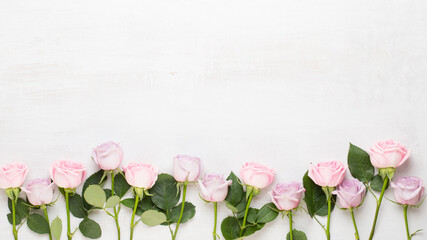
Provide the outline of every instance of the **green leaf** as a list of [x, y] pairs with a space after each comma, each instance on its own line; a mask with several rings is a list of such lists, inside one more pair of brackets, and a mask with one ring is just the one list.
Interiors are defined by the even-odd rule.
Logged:
[[151, 197], [147, 196], [146, 196], [139, 202], [138, 207], [140, 208], [144, 211], [152, 209], [156, 209], [156, 207], [153, 203], [151, 199]]
[[[15, 214], [15, 224], [20, 224], [22, 220], [20, 216], [21, 215]], [[13, 225], [13, 218], [12, 213], [8, 213], [7, 216], [7, 220], [8, 218], [9, 223]]]
[[70, 211], [73, 215], [74, 216], [78, 218], [84, 218], [88, 216], [88, 213], [84, 206], [83, 200], [81, 196], [78, 194], [74, 194], [73, 196], [69, 197], [69, 203]]
[[367, 183], [371, 180], [374, 175], [374, 168], [371, 163], [370, 161], [370, 157], [368, 153], [362, 149], [350, 143], [350, 146], [348, 154], [348, 165], [352, 176], [356, 178], [362, 182]]
[[[307, 238], [304, 232], [294, 229], [293, 230], [293, 240], [307, 240]], [[287, 240], [290, 240], [290, 233], [288, 233], [286, 237]]]
[[105, 208], [111, 208], [117, 206], [120, 202], [120, 197], [118, 196], [112, 196], [109, 198], [108, 199], [105, 205]]
[[226, 202], [226, 207], [230, 209], [233, 213], [237, 213], [240, 211], [238, 209], [228, 202]]
[[122, 174], [119, 173], [115, 175], [114, 184], [114, 190], [115, 194], [121, 198], [123, 197], [130, 188], [131, 187], [127, 182], [125, 178]]
[[30, 214], [27, 220], [27, 224], [30, 229], [35, 232], [40, 234], [44, 234], [49, 233], [49, 224], [44, 217], [38, 214], [34, 213], [32, 214]]
[[62, 222], [60, 218], [58, 217], [57, 217], [52, 221], [51, 226], [51, 231], [53, 236], [56, 240], [60, 240], [61, 235], [62, 231]]
[[109, 198], [113, 195], [112, 194], [110, 189], [103, 189], [105, 193], [106, 197], [107, 200]]
[[315, 184], [312, 179], [308, 176], [308, 172], [307, 171], [303, 178], [303, 185], [306, 190], [304, 198], [304, 200], [306, 203], [309, 214], [312, 218], [315, 215], [324, 216], [324, 212], [323, 210], [326, 205], [326, 209], [327, 207], [327, 203], [326, 196], [324, 192], [321, 187]]
[[[185, 202], [183, 214], [181, 219], [181, 223], [185, 223], [186, 222], [194, 216], [196, 211], [195, 208], [195, 207], [192, 203], [188, 202]], [[181, 210], [182, 205], [180, 204], [179, 204], [173, 208], [170, 214], [170, 222], [177, 222], [179, 218]]]
[[84, 198], [86, 201], [88, 203], [93, 206], [97, 207], [102, 208], [104, 204], [106, 201], [106, 195], [103, 189], [98, 185], [90, 185], [86, 190], [84, 193]]
[[238, 204], [242, 201], [242, 198], [245, 198], [243, 187], [240, 183], [238, 178], [232, 171], [229, 176], [228, 175], [227, 180], [232, 180], [232, 184], [228, 187], [228, 194], [225, 200], [227, 200], [225, 201], [233, 206], [235, 206]]
[[[18, 198], [15, 208], [16, 214], [15, 216], [19, 215], [20, 219], [24, 219], [29, 213], [30, 211], [30, 207], [26, 205], [26, 204], [24, 200], [20, 198]], [[8, 206], [11, 213], [12, 213], [12, 203], [10, 199], [8, 197]]]
[[240, 230], [240, 226], [238, 221], [235, 217], [229, 216], [222, 221], [221, 226], [221, 230], [223, 237], [227, 240], [233, 240], [239, 238]]
[[257, 231], [258, 231], [264, 227], [265, 225], [265, 223], [257, 223], [256, 225], [248, 226], [247, 225], [244, 231], [243, 236], [247, 236], [251, 235]]
[[247, 218], [247, 222], [250, 223], [255, 223], [257, 222], [257, 218], [259, 210], [254, 208], [249, 208], [248, 211]]
[[159, 212], [155, 210], [148, 210], [141, 214], [141, 221], [145, 224], [149, 226], [156, 226], [161, 224], [165, 222], [167, 219], [165, 214], [161, 212]]
[[[134, 198], [128, 198], [121, 201], [122, 206], [123, 205], [129, 208], [133, 211], [135, 200]], [[143, 212], [143, 210], [140, 206], [141, 202], [139, 202], [138, 205], [136, 212], [137, 213], [135, 214], [140, 216]]]
[[99, 224], [92, 220], [88, 218], [86, 218], [79, 224], [79, 228], [81, 232], [85, 237], [93, 239], [100, 238], [102, 234], [101, 228], [100, 228]]
[[160, 174], [155, 184], [151, 189], [149, 194], [152, 194], [151, 199], [154, 204], [161, 209], [166, 210], [173, 208], [178, 202], [180, 197], [180, 194], [176, 186], [177, 182], [171, 175], [165, 174]]
[[[377, 174], [378, 175], [375, 175], [372, 179], [370, 183], [370, 187], [374, 190], [380, 192], [382, 191], [382, 186], [383, 188], [384, 181], [381, 176]], [[389, 186], [389, 180], [386, 187], [387, 190]]]
[[257, 222], [262, 223], [267, 223], [272, 221], [276, 219], [279, 213], [279, 212], [276, 207], [273, 203], [268, 203], [263, 206], [258, 213]]
[[[87, 188], [91, 185], [102, 185], [108, 179], [105, 177], [103, 178], [105, 170], [98, 170], [100, 171], [96, 172], [87, 178], [83, 186], [82, 191], [83, 195]], [[92, 208], [94, 208], [90, 205], [83, 199], [84, 203], [84, 207], [88, 210]]]
[[[316, 214], [316, 215], [321, 216], [327, 216], [328, 212], [328, 207], [327, 203], [319, 209]], [[331, 213], [333, 211], [335, 206], [336, 200], [337, 195], [332, 195], [331, 209]]]

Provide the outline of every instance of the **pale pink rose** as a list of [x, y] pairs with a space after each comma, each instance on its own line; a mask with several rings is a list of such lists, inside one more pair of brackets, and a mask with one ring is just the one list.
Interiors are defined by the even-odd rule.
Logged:
[[231, 185], [232, 181], [230, 180], [226, 181], [221, 174], [205, 174], [203, 180], [198, 180], [199, 186], [201, 190], [201, 194], [202, 198], [206, 201], [213, 202], [219, 202], [224, 201], [228, 193], [228, 186]]
[[17, 188], [21, 186], [25, 180], [28, 170], [27, 166], [21, 163], [10, 163], [12, 164], [7, 164], [0, 167], [0, 188], [4, 189], [11, 188]]
[[394, 194], [396, 202], [406, 205], [415, 205], [420, 202], [424, 195], [424, 186], [423, 182], [420, 178], [416, 177], [400, 177], [390, 183], [391, 186], [394, 190]]
[[402, 165], [409, 157], [411, 152], [408, 148], [401, 144], [392, 140], [388, 140], [386, 141], [381, 141], [377, 143], [371, 148], [369, 150], [370, 159], [373, 166], [377, 168], [387, 168], [389, 167], [396, 168]]
[[61, 160], [52, 164], [49, 170], [50, 172], [50, 176], [53, 181], [58, 187], [71, 189], [75, 188], [81, 184], [84, 179], [86, 175], [86, 170], [85, 166], [81, 163], [67, 160]]
[[93, 160], [97, 163], [100, 168], [104, 170], [112, 170], [117, 169], [120, 165], [123, 159], [123, 152], [120, 146], [116, 143], [112, 141], [108, 141], [98, 146], [93, 149], [92, 156]]
[[192, 182], [196, 181], [199, 177], [202, 171], [201, 161], [200, 158], [196, 157], [189, 156], [183, 155], [177, 155], [173, 160], [173, 175], [176, 181], [181, 182], [186, 182], [184, 181]]
[[357, 179], [344, 179], [338, 187], [331, 193], [337, 195], [337, 203], [340, 208], [344, 208], [346, 209], [352, 207], [352, 208], [357, 207], [362, 203], [364, 197], [366, 192], [366, 188], [362, 182], [361, 182]]
[[308, 175], [317, 185], [324, 187], [328, 186], [329, 187], [335, 187], [340, 184], [343, 180], [345, 175], [346, 169], [345, 165], [338, 161], [328, 161], [326, 162], [322, 162], [314, 164], [311, 164], [309, 168]]
[[240, 175], [244, 183], [247, 185], [261, 189], [266, 187], [272, 183], [274, 179], [275, 173], [276, 172], [272, 169], [267, 167], [266, 166], [259, 163], [249, 162], [246, 163], [241, 167]]
[[158, 177], [158, 169], [152, 165], [151, 164], [137, 163], [130, 163], [127, 165], [122, 167], [124, 172], [125, 172], [125, 177], [128, 184], [134, 187], [140, 188], [143, 189], [150, 189], [155, 183]]
[[298, 207], [304, 194], [305, 190], [302, 185], [302, 183], [296, 182], [292, 182], [288, 183], [280, 183], [275, 186], [270, 194], [271, 198], [272, 201], [279, 210], [284, 210], [288, 211], [294, 209]]
[[35, 206], [45, 205], [50, 203], [53, 202], [54, 194], [54, 190], [55, 186], [53, 182], [52, 183], [50, 178], [41, 179], [40, 177], [29, 182], [26, 186], [21, 188], [23, 192], [25, 192], [30, 203]]

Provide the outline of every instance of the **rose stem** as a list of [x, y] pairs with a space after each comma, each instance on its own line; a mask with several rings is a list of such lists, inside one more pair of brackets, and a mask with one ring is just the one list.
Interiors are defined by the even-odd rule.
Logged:
[[[120, 228], [118, 220], [118, 213], [120, 213], [116, 210], [116, 206], [114, 206], [113, 209], [114, 213], [114, 217], [116, 225], [118, 237], [118, 240], [120, 240]], [[111, 171], [111, 193], [113, 197], [115, 195], [114, 190], [114, 171]]]
[[70, 229], [70, 218], [69, 201], [69, 193], [67, 189], [65, 189], [65, 197], [66, 203], [67, 219], [67, 234], [68, 240], [71, 240], [72, 239], [72, 235]]
[[379, 198], [377, 202], [377, 206], [375, 214], [374, 220], [370, 234], [369, 240], [372, 240], [373, 238], [374, 233], [378, 216], [379, 211], [384, 194], [385, 191], [388, 183], [388, 179], [387, 175], [384, 179], [384, 181], [381, 193]]
[[183, 184], [183, 194], [181, 210], [179, 218], [177, 222], [177, 223], [174, 234], [173, 233], [172, 240], [174, 240], [176, 239], [176, 237], [179, 227], [182, 217], [184, 209], [185, 204], [186, 192], [188, 183], [186, 180]]
[[409, 231], [408, 221], [407, 214], [408, 205], [403, 205], [403, 209], [405, 222], [407, 237], [408, 240], [412, 239], [411, 238]]
[[16, 227], [16, 214], [15, 216], [16, 212], [15, 205], [17, 202], [18, 201], [14, 201], [17, 200], [17, 196], [16, 199], [15, 199], [15, 195], [14, 198], [14, 199], [11, 200], [12, 206], [12, 217], [13, 227], [13, 231], [14, 239], [16, 240], [18, 239]]
[[330, 240], [330, 224], [331, 208], [331, 201], [332, 195], [330, 192], [327, 197], [328, 199], [327, 198], [328, 205], [328, 209], [327, 226], [326, 232], [327, 238], [327, 240]]
[[289, 235], [290, 233], [290, 240], [293, 240], [293, 229], [292, 216], [292, 212], [291, 210], [287, 212], [289, 213], [287, 214], [289, 219], [290, 230]]
[[356, 240], [359, 240], [359, 236], [358, 229], [356, 223], [355, 217], [354, 216], [354, 212], [352, 207], [350, 207], [349, 210], [351, 214], [352, 219], [355, 230], [355, 236]]
[[135, 228], [134, 220], [136, 211], [138, 206], [139, 200], [139, 195], [137, 194], [135, 194], [135, 200], [134, 207], [132, 215], [130, 228], [131, 228], [130, 236], [130, 240], [134, 239], [133, 238], [134, 226]]
[[252, 200], [253, 195], [253, 191], [251, 191], [247, 204], [245, 211], [245, 213], [242, 226], [241, 227], [241, 231], [239, 237], [242, 237], [244, 229], [245, 229], [246, 221], [247, 217], [250, 204]]
[[216, 240], [217, 238], [216, 239], [217, 233], [216, 235], [217, 225], [217, 202], [213, 202], [214, 208], [214, 222], [213, 235], [213, 239]]
[[43, 209], [46, 221], [47, 221], [49, 228], [49, 239], [52, 240], [52, 236], [51, 232], [49, 219], [47, 210], [45, 205], [42, 205], [41, 208]]

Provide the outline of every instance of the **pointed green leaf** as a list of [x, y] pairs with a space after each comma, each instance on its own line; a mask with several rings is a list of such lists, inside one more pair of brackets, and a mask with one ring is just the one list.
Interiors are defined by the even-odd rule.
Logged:
[[[306, 203], [309, 214], [312, 218], [315, 215], [323, 216], [327, 215], [327, 201], [326, 196], [324, 192], [321, 187], [315, 184], [312, 179], [308, 176], [308, 172], [307, 171], [303, 178], [303, 185], [306, 190], [304, 198], [304, 200]], [[333, 200], [331, 206], [334, 206], [334, 202]]]
[[[123, 200], [122, 199], [121, 204], [131, 209], [132, 211], [134, 207], [135, 199], [133, 198], [128, 198]], [[140, 205], [141, 203], [142, 202], [138, 203], [138, 206], [136, 211], [136, 215], [140, 216], [143, 212], [143, 210]]]
[[85, 218], [79, 225], [80, 232], [86, 237], [89, 238], [93, 239], [100, 238], [102, 234], [101, 228], [100, 228], [99, 224], [92, 220], [88, 218]]
[[370, 157], [368, 153], [362, 149], [350, 143], [350, 146], [348, 154], [348, 165], [352, 176], [356, 178], [362, 182], [367, 183], [371, 180], [374, 175], [374, 168], [371, 163], [370, 161]]
[[[304, 232], [294, 229], [293, 228], [292, 234], [293, 232], [293, 240], [307, 240], [307, 238]], [[287, 240], [288, 240], [292, 239], [290, 237], [290, 232], [289, 232], [286, 237]]]
[[58, 217], [57, 217], [52, 221], [51, 226], [51, 231], [53, 236], [56, 240], [60, 240], [61, 235], [62, 231], [62, 222], [60, 218]]
[[27, 224], [30, 229], [35, 232], [40, 234], [44, 234], [49, 233], [49, 224], [44, 217], [38, 214], [34, 213], [32, 214], [30, 214], [27, 220]]
[[[188, 202], [185, 202], [183, 214], [181, 219], [181, 223], [185, 223], [186, 222], [193, 217], [194, 217], [195, 213], [196, 212], [195, 207], [192, 203]], [[170, 221], [173, 222], [177, 222], [179, 218], [181, 210], [182, 205], [180, 204], [179, 204], [173, 208], [170, 214]]]
[[[18, 199], [15, 207], [16, 213], [15, 217], [16, 216], [19, 215], [20, 219], [24, 219], [29, 213], [30, 211], [30, 207], [26, 205], [25, 201], [23, 199], [19, 198]], [[8, 206], [11, 213], [12, 211], [12, 203], [10, 199], [8, 197]]]
[[235, 206], [242, 201], [242, 197], [243, 199], [245, 195], [244, 192], [243, 187], [240, 183], [238, 178], [232, 171], [229, 176], [228, 175], [227, 180], [232, 180], [232, 184], [228, 187], [228, 194], [225, 200], [227, 200], [225, 201], [233, 206]]
[[158, 207], [164, 210], [170, 209], [174, 207], [178, 203], [180, 196], [179, 192], [176, 186], [177, 182], [171, 175], [165, 174], [160, 174], [154, 186], [150, 190], [150, 194], [154, 194], [151, 198], [152, 202]]
[[262, 223], [267, 223], [272, 221], [276, 219], [279, 213], [279, 212], [276, 207], [273, 203], [268, 203], [263, 206], [258, 213], [258, 215], [257, 222]]
[[250, 225], [246, 226], [245, 230], [244, 231], [243, 236], [247, 236], [251, 235], [257, 231], [261, 230], [265, 225], [265, 223], [258, 223], [254, 225]]
[[259, 210], [254, 208], [249, 208], [247, 218], [247, 222], [250, 223], [255, 223], [257, 222], [257, 218]]
[[[376, 175], [372, 178], [372, 179], [370, 183], [370, 187], [374, 190], [380, 192], [382, 191], [382, 186], [383, 188], [384, 181], [380, 175], [378, 174]], [[389, 181], [386, 186], [386, 189], [388, 189], [389, 185]]]
[[[22, 220], [20, 216], [21, 215], [15, 214], [15, 224], [20, 224]], [[12, 213], [8, 213], [7, 216], [8, 222], [13, 225], [13, 218]]]
[[131, 187], [127, 182], [123, 175], [119, 173], [115, 175], [114, 188], [114, 190], [115, 194], [121, 198], [123, 197], [130, 188]]
[[108, 199], [105, 205], [105, 208], [111, 208], [117, 206], [120, 202], [120, 197], [115, 195], [113, 196], [112, 196], [109, 198]]
[[155, 226], [159, 225], [167, 220], [165, 214], [161, 212], [159, 212], [155, 210], [148, 210], [141, 214], [141, 221], [145, 224], [149, 226]]
[[97, 207], [102, 208], [104, 204], [106, 201], [106, 195], [103, 189], [98, 185], [90, 185], [86, 190], [84, 193], [84, 198], [86, 201], [88, 203], [93, 206]]
[[239, 238], [240, 230], [240, 226], [238, 221], [235, 217], [229, 216], [222, 221], [221, 226], [221, 230], [223, 237], [227, 240], [233, 240]]
[[73, 196], [69, 197], [69, 201], [70, 211], [73, 215], [74, 216], [78, 218], [84, 218], [88, 216], [88, 213], [84, 206], [83, 200], [81, 196], [78, 194], [74, 194]]

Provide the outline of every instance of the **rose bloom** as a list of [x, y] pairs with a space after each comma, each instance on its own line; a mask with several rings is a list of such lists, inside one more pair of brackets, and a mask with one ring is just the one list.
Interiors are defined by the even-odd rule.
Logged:
[[401, 144], [392, 140], [385, 141], [381, 141], [377, 143], [372, 147], [369, 150], [370, 159], [373, 166], [377, 168], [387, 168], [389, 167], [396, 168], [402, 165], [409, 157], [411, 151]]
[[357, 207], [362, 203], [364, 197], [366, 192], [366, 188], [362, 182], [361, 182], [357, 179], [344, 179], [338, 187], [331, 193], [337, 195], [337, 203], [340, 208], [344, 208], [346, 209], [352, 207], [352, 208]]
[[328, 161], [326, 162], [322, 162], [314, 164], [311, 164], [309, 168], [308, 175], [317, 185], [324, 187], [335, 187], [340, 184], [343, 180], [345, 175], [346, 169], [345, 165], [338, 161]]
[[416, 205], [423, 198], [424, 194], [424, 186], [423, 182], [420, 178], [416, 177], [400, 177], [390, 183], [391, 186], [394, 190], [394, 194], [396, 202], [406, 205]]
[[21, 188], [23, 192], [25, 192], [30, 203], [35, 206], [45, 205], [51, 203], [54, 199], [54, 190], [55, 186], [53, 182], [52, 183], [50, 178], [41, 179], [40, 177], [29, 182], [26, 186]]
[[123, 165], [123, 170], [125, 173], [125, 178], [129, 185], [130, 185], [137, 188], [146, 189], [150, 189], [155, 183], [158, 177], [158, 169], [152, 165], [151, 164], [137, 163], [129, 163], [128, 165], [124, 166]]
[[189, 156], [183, 155], [177, 155], [173, 160], [173, 172], [172, 174], [176, 181], [181, 182], [186, 182], [184, 181], [192, 182], [196, 181], [199, 177], [202, 171], [201, 161], [200, 158], [196, 157]]
[[50, 176], [53, 181], [58, 187], [71, 189], [75, 188], [81, 184], [84, 179], [86, 175], [86, 168], [82, 163], [78, 162], [71, 161], [65, 160], [54, 162], [50, 168]]
[[206, 201], [213, 202], [217, 202], [224, 201], [228, 193], [228, 186], [231, 185], [232, 181], [230, 180], [226, 181], [221, 174], [205, 174], [203, 180], [198, 180], [199, 186], [201, 190], [201, 194], [202, 198]]
[[28, 170], [27, 166], [21, 163], [10, 163], [12, 164], [7, 164], [0, 167], [0, 188], [4, 189], [11, 188], [16, 188], [20, 187], [23, 183], [25, 181]]
[[118, 168], [121, 163], [123, 159], [123, 152], [121, 148], [117, 143], [110, 141], [108, 141], [94, 148], [92, 153], [92, 157], [94, 161], [98, 164], [101, 169], [106, 170], [113, 170]]
[[244, 183], [247, 185], [261, 189], [266, 187], [272, 183], [274, 179], [275, 173], [276, 172], [272, 169], [267, 167], [266, 166], [259, 163], [249, 162], [246, 163], [241, 167], [240, 175]]
[[279, 210], [284, 210], [288, 211], [294, 209], [298, 207], [304, 194], [305, 190], [302, 185], [302, 183], [296, 182], [292, 182], [288, 183], [280, 183], [276, 185], [270, 195], [272, 201], [276, 206]]

